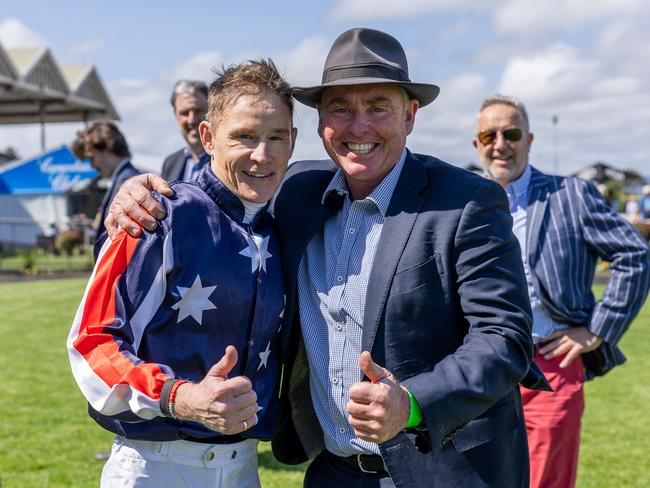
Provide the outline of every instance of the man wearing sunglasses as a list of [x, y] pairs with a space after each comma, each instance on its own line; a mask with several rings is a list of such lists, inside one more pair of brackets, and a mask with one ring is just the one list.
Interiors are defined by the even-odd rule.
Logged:
[[[584, 408], [583, 381], [605, 373], [626, 359], [616, 345], [645, 301], [650, 281], [650, 252], [647, 244], [630, 224], [610, 208], [592, 183], [581, 179], [547, 175], [529, 165], [528, 158], [533, 139], [524, 105], [514, 98], [497, 95], [484, 100], [478, 115], [476, 135], [473, 140], [487, 177], [497, 182], [506, 190], [513, 219], [513, 230], [520, 243], [533, 315], [533, 338], [536, 345], [534, 359], [553, 387], [554, 392], [521, 390], [529, 442], [532, 487], [573, 487], [576, 479], [581, 418]], [[600, 300], [596, 301], [591, 290], [597, 258], [610, 262], [611, 277]]]

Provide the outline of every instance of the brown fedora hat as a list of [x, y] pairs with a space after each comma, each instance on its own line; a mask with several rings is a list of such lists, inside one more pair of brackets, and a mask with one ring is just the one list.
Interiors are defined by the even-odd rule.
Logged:
[[409, 80], [407, 58], [399, 41], [388, 34], [377, 30], [365, 28], [353, 28], [340, 35], [334, 42], [325, 62], [321, 84], [315, 87], [293, 87], [293, 95], [296, 100], [308, 106], [315, 107], [320, 103], [322, 92], [326, 87], [366, 84], [392, 84], [402, 87], [410, 97], [418, 100], [423, 107], [434, 100], [439, 92], [439, 87], [432, 84], [414, 83]]

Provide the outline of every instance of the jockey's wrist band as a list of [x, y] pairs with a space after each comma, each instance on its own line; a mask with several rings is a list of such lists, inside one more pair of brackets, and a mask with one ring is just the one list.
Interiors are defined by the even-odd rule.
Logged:
[[187, 381], [174, 378], [172, 378], [165, 381], [162, 388], [159, 402], [161, 411], [165, 417], [176, 418], [173, 412], [173, 404], [176, 392], [179, 386]]

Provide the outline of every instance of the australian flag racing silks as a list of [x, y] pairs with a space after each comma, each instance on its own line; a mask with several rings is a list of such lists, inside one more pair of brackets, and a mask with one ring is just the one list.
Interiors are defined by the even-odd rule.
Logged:
[[220, 435], [195, 422], [185, 422], [161, 416], [159, 401], [163, 382], [172, 377], [198, 382], [224, 354], [227, 345], [237, 348], [238, 362], [228, 377], [243, 375], [251, 380], [260, 407], [259, 422], [241, 435], [245, 438], [269, 439], [272, 433], [276, 407], [275, 398], [278, 364], [276, 341], [284, 305], [284, 290], [280, 265], [280, 251], [272, 217], [264, 210], [260, 211], [250, 225], [243, 224], [244, 206], [215, 176], [207, 164], [194, 183], [173, 183], [175, 194], [171, 199], [158, 198], [167, 215], [154, 232], [144, 232], [140, 238], [129, 237], [124, 231], [103, 246], [79, 307], [68, 340], [68, 350], [74, 377], [88, 402], [90, 415], [106, 429], [129, 438], [158, 441], [211, 438]]

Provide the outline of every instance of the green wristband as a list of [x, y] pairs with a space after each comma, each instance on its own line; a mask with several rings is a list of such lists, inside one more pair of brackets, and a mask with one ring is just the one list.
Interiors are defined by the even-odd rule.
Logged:
[[410, 414], [407, 422], [404, 428], [409, 428], [418, 426], [422, 422], [422, 418], [423, 418], [421, 409], [415, 398], [408, 389], [405, 389], [409, 397], [410, 405]]

